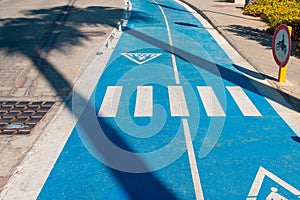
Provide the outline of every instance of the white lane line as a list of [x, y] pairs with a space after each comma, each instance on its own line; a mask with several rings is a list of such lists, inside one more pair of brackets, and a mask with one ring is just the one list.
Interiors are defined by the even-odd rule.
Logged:
[[135, 108], [134, 116], [137, 117], [151, 117], [153, 114], [153, 91], [152, 86], [138, 86], [137, 88], [137, 92]]
[[173, 52], [173, 43], [171, 34], [168, 20], [166, 15], [162, 7], [154, 0], [152, 1], [155, 2], [155, 3], [160, 9], [163, 15], [165, 22], [168, 34], [169, 44], [171, 48], [170, 51], [171, 51], [171, 55], [173, 68], [174, 73], [175, 81], [176, 84], [180, 84], [179, 73], [178, 74], [178, 69], [175, 56], [172, 52]]
[[201, 99], [203, 103], [205, 110], [208, 116], [212, 117], [213, 116], [226, 116], [224, 111], [215, 94], [211, 86], [197, 86], [198, 91]]
[[242, 88], [238, 86], [226, 86], [227, 89], [240, 109], [244, 116], [262, 116], [261, 114], [249, 98]]
[[179, 117], [185, 116], [189, 116], [189, 113], [184, 93], [182, 86], [168, 86], [168, 90], [170, 106], [171, 116], [181, 116]]
[[190, 164], [192, 175], [193, 182], [194, 184], [194, 188], [197, 200], [204, 200], [204, 198], [201, 183], [199, 174], [196, 160], [194, 150], [189, 127], [187, 119], [182, 119], [183, 129], [184, 127], [184, 132], [186, 143], [188, 154]]
[[122, 89], [124, 87], [120, 86], [108, 86], [103, 100], [102, 104], [98, 113], [98, 117], [115, 117], [117, 113], [119, 105]]
[[[192, 178], [193, 178], [194, 188], [197, 200], [202, 200], [204, 199], [199, 175], [196, 161], [193, 147], [188, 123], [187, 119], [182, 119], [182, 121], [184, 129], [185, 138], [187, 146], [189, 160], [191, 168]], [[178, 87], [174, 86], [169, 86], [168, 88], [169, 94], [170, 108], [171, 112], [171, 116], [189, 116], [189, 112], [187, 106], [184, 94], [182, 87], [179, 86]], [[164, 17], [168, 33], [169, 43], [171, 47], [171, 52], [173, 52], [173, 43], [170, 30], [168, 21], [165, 13], [161, 6], [154, 0], [153, 0], [159, 7]], [[178, 69], [175, 56], [173, 53], [171, 53], [175, 82], [178, 85], [180, 84]]]

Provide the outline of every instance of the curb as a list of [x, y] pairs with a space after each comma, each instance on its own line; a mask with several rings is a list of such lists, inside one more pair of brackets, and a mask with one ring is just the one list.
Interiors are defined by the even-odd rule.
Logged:
[[[238, 53], [241, 57], [245, 60], [259, 73], [265, 78], [265, 77], [261, 72], [256, 66], [256, 64], [251, 61], [244, 53], [237, 48], [236, 43], [226, 31], [222, 29], [220, 24], [212, 17], [208, 14], [206, 14], [205, 10], [198, 6], [196, 6], [190, 3], [185, 0], [178, 0], [184, 3], [190, 7], [194, 10], [199, 14], [211, 24], [213, 28], [215, 28], [224, 38]], [[282, 97], [289, 103], [291, 107], [297, 110], [297, 107], [298, 109], [300, 105], [293, 101], [291, 97], [293, 97], [292, 95], [287, 93], [280, 87], [279, 83], [273, 81], [268, 79], [266, 79], [271, 86], [275, 89], [284, 93], [286, 94], [281, 94]]]
[[224, 38], [242, 57], [254, 67], [255, 65], [250, 61], [249, 60], [242, 52], [240, 52], [236, 46], [236, 43], [226, 31], [222, 29], [220, 25], [214, 18], [209, 15], [204, 12], [206, 11], [202, 11], [201, 8], [194, 5], [190, 3], [185, 0], [179, 0], [182, 2], [188, 5], [189, 6], [198, 13], [212, 25]]

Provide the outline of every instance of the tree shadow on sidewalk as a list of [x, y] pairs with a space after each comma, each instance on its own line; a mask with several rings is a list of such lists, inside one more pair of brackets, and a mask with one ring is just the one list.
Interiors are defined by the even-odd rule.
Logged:
[[[246, 38], [250, 40], [256, 41], [260, 43], [260, 44], [268, 49], [272, 49], [272, 43], [273, 35], [268, 32], [267, 31], [254, 28], [248, 26], [234, 25], [229, 25], [225, 30], [229, 32], [233, 33], [238, 36]], [[292, 43], [291, 54], [291, 56], [294, 56], [300, 58], [300, 54], [296, 52], [296, 43], [294, 40]]]
[[[23, 12], [28, 17], [20, 18], [10, 18], [0, 19], [0, 51], [4, 52], [7, 56], [17, 55], [21, 55], [31, 60], [32, 64], [47, 81], [56, 92], [59, 97], [65, 102], [68, 109], [74, 116], [77, 120], [80, 117], [73, 113], [72, 103], [68, 102], [68, 96], [74, 86], [60, 73], [59, 66], [54, 66], [47, 58], [50, 51], [55, 50], [64, 52], [65, 47], [72, 46], [80, 46], [86, 40], [90, 40], [89, 35], [81, 30], [80, 28], [87, 25], [94, 27], [108, 26], [112, 27], [116, 26], [124, 11], [123, 9], [114, 8], [110, 7], [92, 6], [85, 8], [79, 8], [72, 5], [54, 7], [49, 9], [29, 10]], [[127, 182], [132, 178], [142, 177], [145, 185], [149, 184], [159, 192], [169, 199], [176, 199], [174, 195], [150, 172], [145, 174], [137, 175], [133, 173], [125, 173], [109, 168], [110, 171], [132, 198], [136, 197], [136, 192], [133, 184]], [[140, 12], [132, 12], [136, 20], [146, 22], [152, 17]], [[76, 95], [80, 102], [85, 102], [88, 110], [94, 111], [94, 106], [86, 99], [75, 91], [72, 95]], [[78, 122], [81, 126], [84, 132], [90, 133], [90, 129], [89, 124], [81, 124], [80, 119]], [[147, 166], [139, 156], [134, 156], [135, 162], [147, 168]], [[106, 158], [111, 158], [111, 154], [107, 150], [97, 152]], [[126, 146], [126, 141], [117, 135], [118, 141]], [[143, 196], [150, 199], [153, 195], [144, 191]], [[63, 33], [68, 33], [63, 40], [57, 38]], [[114, 159], [119, 160], [123, 160], [122, 156]], [[78, 17], [69, 18], [71, 14]]]
[[[56, 92], [58, 96], [67, 96], [72, 87], [59, 72], [59, 66], [53, 66], [48, 60], [47, 56], [51, 50], [55, 50], [63, 52], [66, 47], [71, 46], [81, 46], [83, 42], [90, 39], [89, 35], [81, 30], [82, 27], [87, 26], [96, 27], [107, 26], [114, 27], [117, 23], [122, 15], [123, 11], [122, 9], [108, 7], [94, 6], [83, 8], [74, 7], [73, 5], [65, 5], [48, 9], [28, 10], [23, 11], [26, 17], [20, 18], [4, 18], [0, 19], [1, 26], [0, 29], [0, 50], [8, 56], [17, 55], [21, 55], [30, 59], [34, 66], [46, 79]], [[136, 18], [146, 21], [149, 18], [140, 12], [135, 12]], [[64, 35], [63, 39], [57, 39], [63, 33]], [[70, 21], [69, 17], [71, 13], [74, 17]], [[100, 31], [99, 34], [105, 34]], [[31, 83], [35, 85], [39, 83]]]

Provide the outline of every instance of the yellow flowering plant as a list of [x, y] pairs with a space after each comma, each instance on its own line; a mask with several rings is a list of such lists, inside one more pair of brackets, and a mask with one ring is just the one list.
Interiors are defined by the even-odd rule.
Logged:
[[300, 0], [254, 0], [254, 3], [246, 6], [244, 9], [244, 14], [248, 15], [257, 16], [265, 16], [266, 20], [269, 25], [269, 31], [273, 32], [280, 24], [286, 24], [292, 27], [292, 39], [298, 41], [297, 50], [300, 51]]
[[293, 23], [299, 24], [300, 18], [300, 2], [296, 0], [254, 0], [255, 3], [250, 5], [246, 6], [244, 10], [244, 14], [256, 16], [266, 15], [270, 28], [270, 31], [274, 31], [275, 28], [279, 25], [283, 23], [293, 26], [295, 24]]

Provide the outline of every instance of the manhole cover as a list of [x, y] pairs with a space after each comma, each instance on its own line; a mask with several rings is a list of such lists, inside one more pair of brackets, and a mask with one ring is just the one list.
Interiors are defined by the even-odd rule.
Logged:
[[0, 135], [26, 135], [30, 133], [30, 132], [35, 126], [45, 115], [53, 105], [56, 102], [42, 101], [35, 102], [29, 101], [0, 101]]

